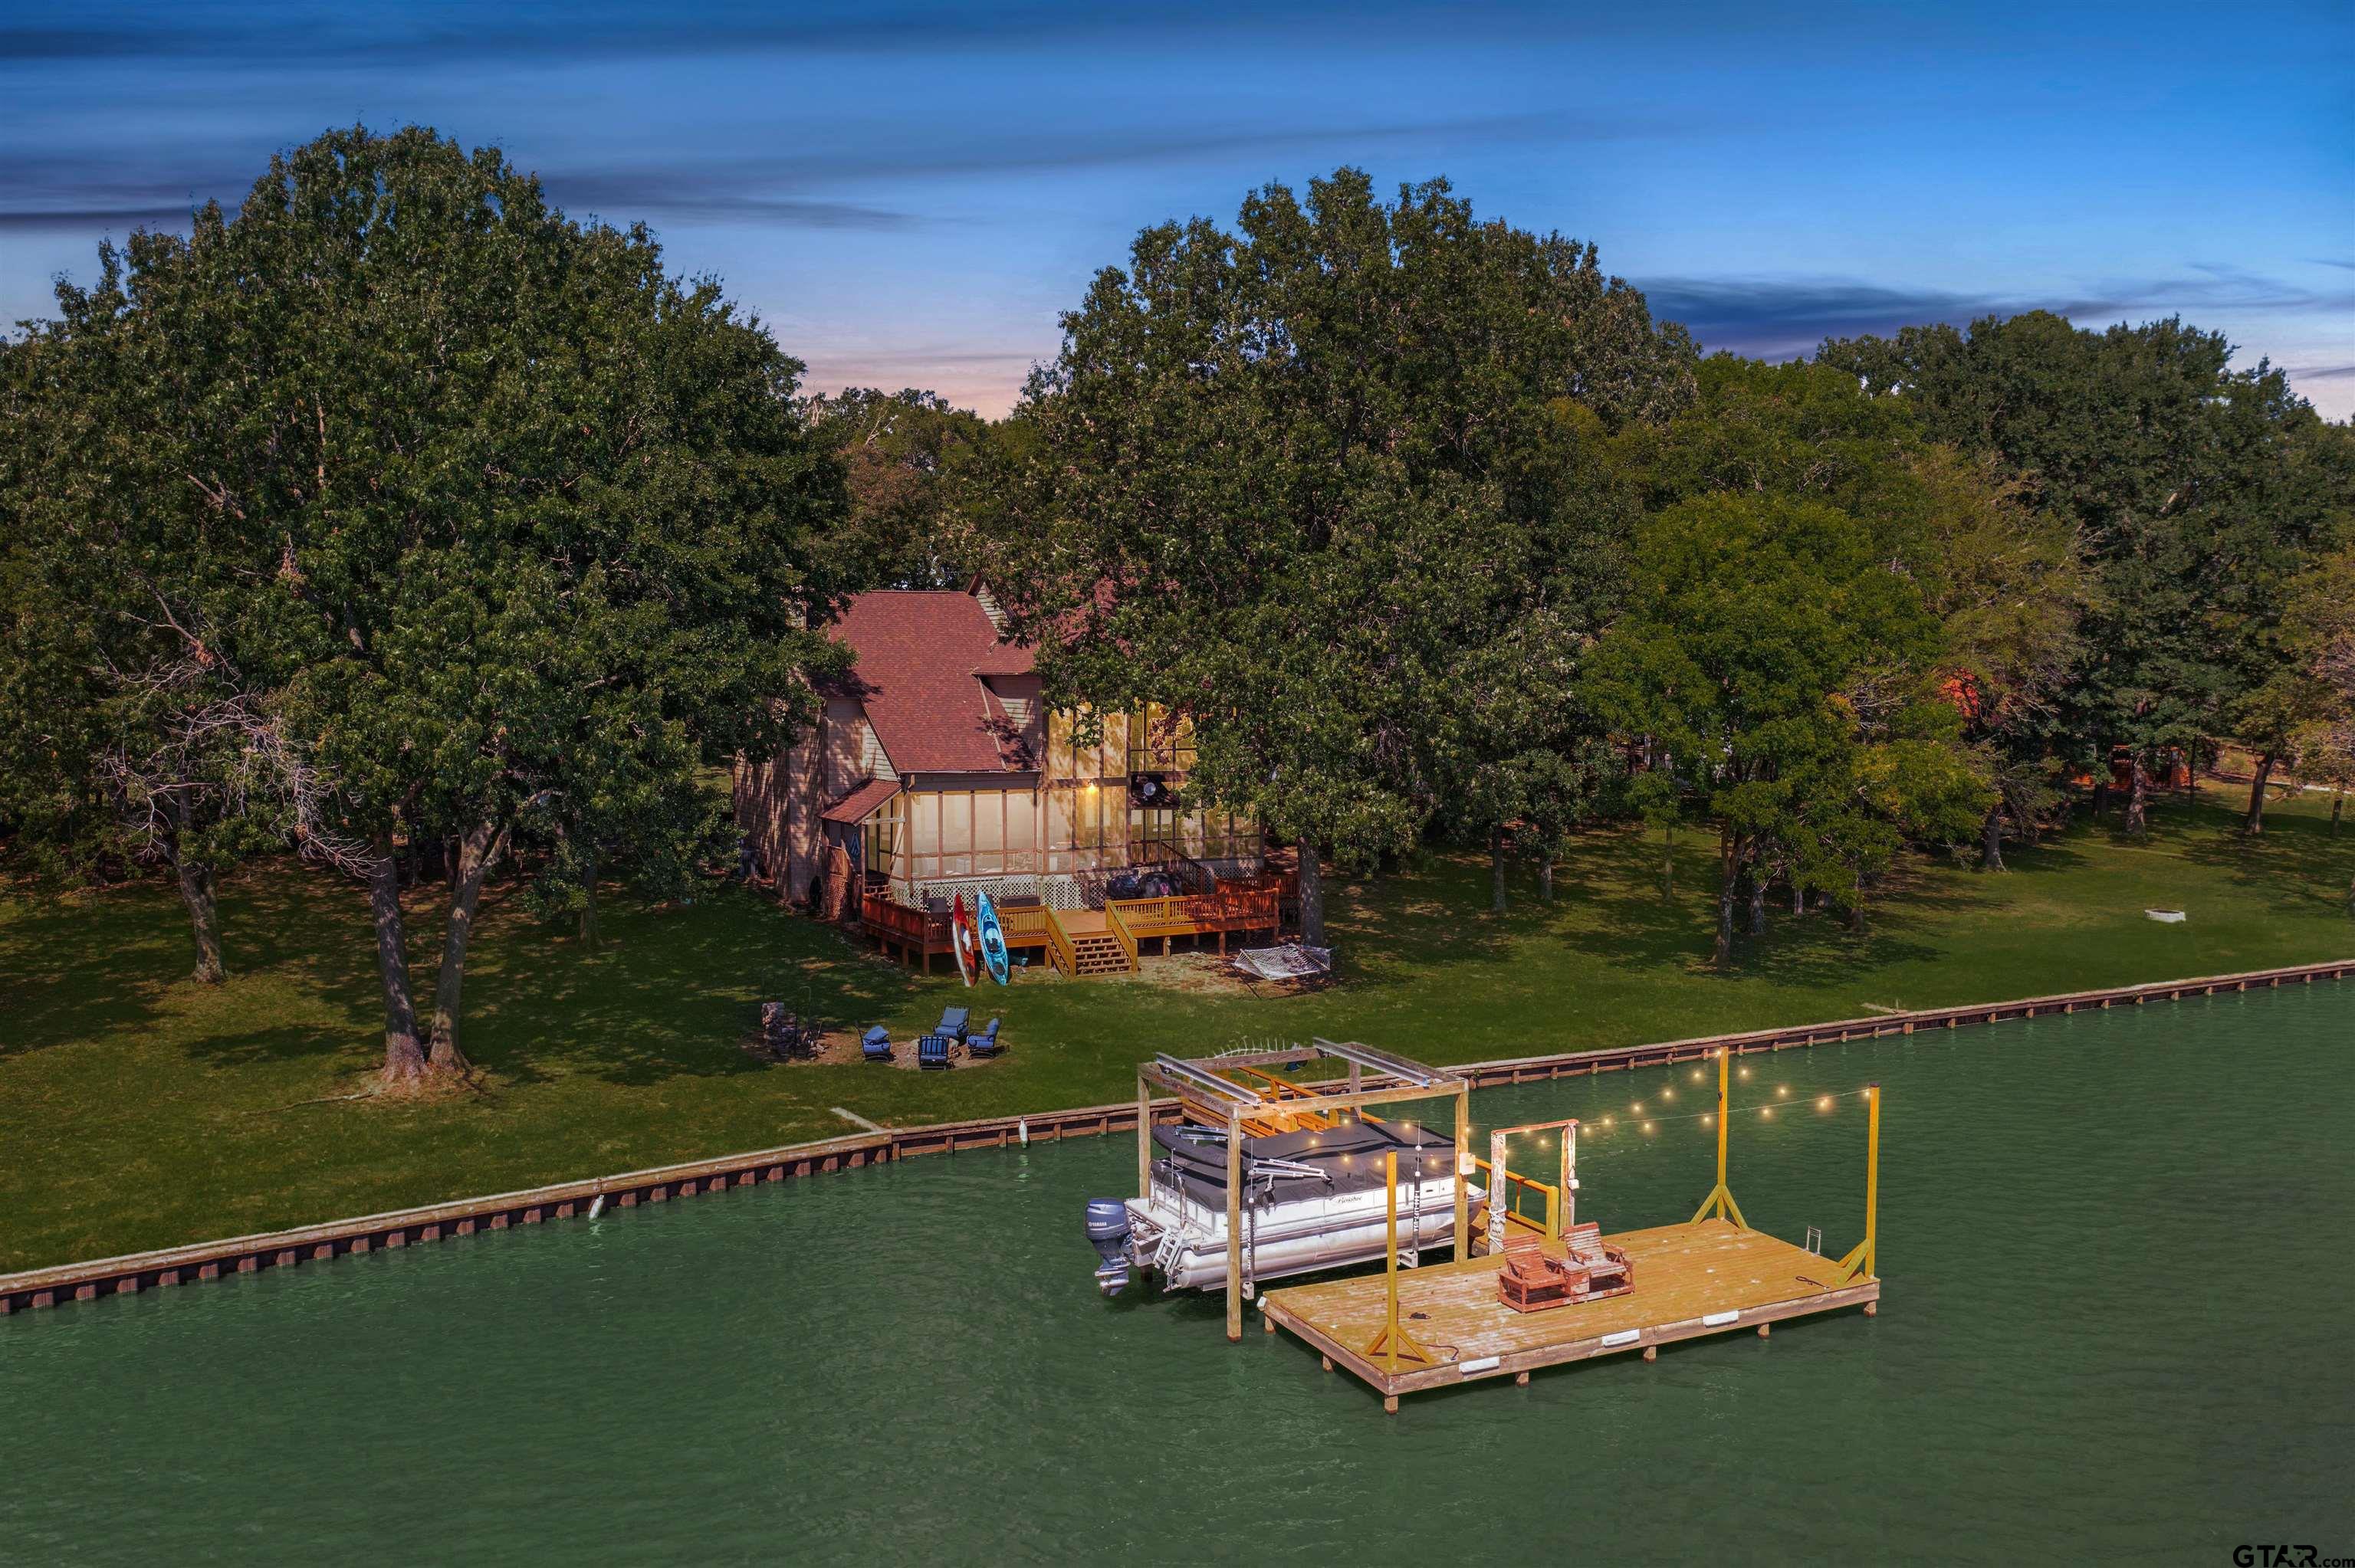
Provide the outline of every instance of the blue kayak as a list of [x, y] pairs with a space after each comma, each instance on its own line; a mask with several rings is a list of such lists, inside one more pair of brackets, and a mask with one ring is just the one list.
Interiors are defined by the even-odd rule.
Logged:
[[977, 920], [982, 958], [992, 978], [1001, 985], [1008, 984], [1010, 969], [1008, 955], [1002, 927], [991, 898], [986, 891], [977, 893]]

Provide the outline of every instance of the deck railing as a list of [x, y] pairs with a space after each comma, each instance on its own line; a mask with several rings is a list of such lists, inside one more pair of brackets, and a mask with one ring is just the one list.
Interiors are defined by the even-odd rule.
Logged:
[[1275, 928], [1280, 891], [1275, 885], [1255, 886], [1223, 884], [1209, 895], [1188, 894], [1107, 902], [1107, 915], [1116, 910], [1127, 929], [1136, 937], [1148, 937]]
[[870, 932], [903, 945], [945, 951], [950, 939], [947, 917], [898, 903], [880, 894], [868, 893], [862, 895], [861, 920]]
[[1049, 941], [1049, 912], [1044, 906], [999, 906], [997, 911], [1002, 933], [1008, 947]]
[[1138, 965], [1137, 937], [1132, 932], [1125, 921], [1119, 903], [1107, 901], [1104, 911], [1107, 928], [1118, 943], [1125, 955], [1129, 967], [1133, 971]]
[[1045, 932], [1048, 938], [1048, 952], [1050, 963], [1058, 971], [1070, 978], [1077, 977], [1077, 955], [1074, 943], [1052, 907], [1042, 906]]

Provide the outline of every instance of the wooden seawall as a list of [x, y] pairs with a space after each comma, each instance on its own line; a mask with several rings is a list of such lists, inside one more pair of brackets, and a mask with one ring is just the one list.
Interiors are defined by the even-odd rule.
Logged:
[[[0, 1315], [308, 1263], [585, 1215], [595, 1206], [623, 1208], [932, 1154], [1133, 1130], [1138, 1113], [1133, 1102], [889, 1129], [331, 1222], [316, 1225], [0, 1275]], [[2355, 977], [2355, 959], [2271, 969], [1586, 1051], [1504, 1059], [1451, 1066], [1478, 1089], [1698, 1060], [1720, 1049], [1748, 1054], [2296, 985]], [[1156, 1119], [1176, 1117], [1175, 1100], [1152, 1102]]]

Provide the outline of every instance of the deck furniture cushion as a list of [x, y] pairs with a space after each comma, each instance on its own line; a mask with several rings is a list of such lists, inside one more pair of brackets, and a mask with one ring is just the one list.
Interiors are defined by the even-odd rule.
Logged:
[[948, 1035], [936, 1033], [921, 1036], [917, 1042], [919, 1067], [924, 1069], [945, 1069], [951, 1066], [951, 1054], [954, 1043]]
[[1003, 1048], [998, 1037], [1001, 1020], [993, 1017], [984, 1028], [968, 1035], [965, 1044], [968, 1054], [976, 1056], [988, 1056], [997, 1054]]
[[970, 1010], [960, 1007], [950, 1007], [944, 1009], [934, 1033], [961, 1042], [966, 1037]]
[[889, 1060], [891, 1054], [891, 1044], [888, 1029], [880, 1024], [867, 1030], [861, 1040], [862, 1055], [868, 1061]]

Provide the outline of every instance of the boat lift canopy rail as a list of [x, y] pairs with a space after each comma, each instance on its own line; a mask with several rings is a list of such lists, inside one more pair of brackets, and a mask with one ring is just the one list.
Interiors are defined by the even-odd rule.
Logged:
[[1263, 1097], [1256, 1091], [1218, 1075], [1189, 1062], [1163, 1054], [1156, 1054], [1152, 1064], [1176, 1087], [1189, 1088], [1208, 1093], [1231, 1104], [1256, 1109], [1263, 1104]]
[[1319, 1037], [1312, 1042], [1318, 1052], [1421, 1087], [1431, 1087], [1455, 1082], [1457, 1075], [1359, 1043], [1336, 1042]]

